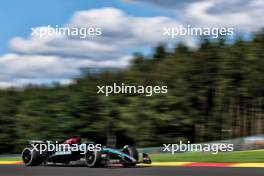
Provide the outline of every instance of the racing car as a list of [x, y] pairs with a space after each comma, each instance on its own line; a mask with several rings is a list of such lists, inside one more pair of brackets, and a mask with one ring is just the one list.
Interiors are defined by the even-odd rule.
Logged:
[[[54, 143], [54, 141], [42, 141], [30, 140], [24, 149], [22, 153], [22, 160], [25, 166], [47, 165], [50, 164], [68, 164], [73, 161], [84, 161], [88, 167], [102, 167], [113, 164], [121, 164], [126, 167], [136, 166], [136, 164], [142, 163], [147, 164], [151, 164], [151, 160], [147, 154], [143, 152], [143, 160], [139, 162], [139, 155], [136, 147], [127, 145], [121, 149], [117, 149], [105, 147], [103, 147], [99, 150], [86, 150], [85, 152], [77, 151], [50, 151], [46, 150], [40, 152], [39, 148], [40, 144]], [[67, 144], [68, 146], [72, 146], [76, 144], [81, 144], [81, 139], [78, 137], [71, 137], [60, 142], [60, 144]], [[96, 143], [92, 142], [84, 142], [85, 145], [88, 146]]]

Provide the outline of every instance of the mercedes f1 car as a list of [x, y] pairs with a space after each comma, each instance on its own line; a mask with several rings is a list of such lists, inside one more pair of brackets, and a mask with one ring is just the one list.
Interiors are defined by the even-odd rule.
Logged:
[[[118, 149], [103, 147], [99, 150], [86, 150], [85, 152], [77, 151], [49, 151], [47, 150], [40, 152], [36, 146], [38, 146], [41, 144], [47, 144], [52, 142], [50, 141], [35, 141], [31, 140], [24, 149], [22, 153], [22, 159], [23, 163], [27, 166], [45, 165], [52, 164], [68, 164], [73, 161], [84, 161], [88, 167], [101, 167], [113, 164], [121, 164], [126, 167], [135, 166], [140, 163], [151, 164], [151, 160], [147, 154], [143, 153], [143, 160], [139, 162], [139, 156], [138, 152], [136, 148], [132, 146], [124, 146], [124, 148], [119, 150]], [[61, 142], [61, 144], [68, 144], [71, 146], [75, 144], [80, 144], [81, 139], [77, 137], [72, 137]], [[87, 142], [82, 144], [88, 145], [92, 142]]]

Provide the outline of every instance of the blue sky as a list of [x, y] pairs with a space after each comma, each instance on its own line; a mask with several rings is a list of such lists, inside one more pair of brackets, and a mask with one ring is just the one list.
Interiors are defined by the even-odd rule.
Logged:
[[[247, 36], [252, 32], [259, 30], [264, 24], [263, 20], [264, 4], [264, 0], [223, 0], [219, 1], [205, 0], [88, 0], [47, 0], [43, 1], [29, 0], [9, 0], [7, 1], [0, 1], [0, 19], [1, 23], [0, 38], [0, 88], [23, 86], [27, 84], [39, 84], [57, 82], [64, 84], [68, 84], [81, 74], [80, 70], [86, 68], [123, 68], [129, 66], [134, 52], [138, 52], [149, 53], [153, 47], [160, 43], [165, 43], [169, 46], [175, 46], [178, 42], [183, 42], [190, 46], [195, 47], [200, 36], [178, 36], [173, 39], [162, 36], [164, 27], [176, 27], [190, 25], [193, 27], [203, 27], [214, 28], [228, 27], [234, 28], [235, 34]], [[64, 36], [47, 35], [42, 38], [32, 36], [31, 28], [40, 28], [47, 29], [48, 25], [52, 26], [59, 25], [60, 27], [71, 26], [85, 27], [96, 26], [102, 28], [103, 33], [102, 36], [81, 40]]]

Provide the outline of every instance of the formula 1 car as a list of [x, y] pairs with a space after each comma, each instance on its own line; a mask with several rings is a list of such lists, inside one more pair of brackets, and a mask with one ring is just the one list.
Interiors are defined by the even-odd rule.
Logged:
[[[22, 153], [22, 160], [25, 166], [47, 165], [50, 164], [68, 164], [73, 161], [84, 161], [88, 167], [101, 167], [106, 166], [112, 164], [121, 164], [126, 167], [135, 166], [140, 163], [151, 164], [151, 160], [147, 154], [143, 153], [143, 160], [139, 162], [139, 157], [138, 152], [136, 148], [132, 146], [124, 146], [124, 148], [119, 150], [111, 148], [103, 147], [99, 150], [85, 150], [85, 152], [77, 151], [55, 151], [57, 150], [50, 151], [46, 149], [40, 152], [40, 144], [44, 145], [54, 143], [53, 141], [35, 141], [31, 140], [24, 149]], [[90, 147], [90, 145], [96, 143], [90, 142], [80, 143], [81, 139], [77, 137], [73, 137], [65, 140], [58, 144], [66, 144], [71, 147], [76, 144], [83, 144]]]

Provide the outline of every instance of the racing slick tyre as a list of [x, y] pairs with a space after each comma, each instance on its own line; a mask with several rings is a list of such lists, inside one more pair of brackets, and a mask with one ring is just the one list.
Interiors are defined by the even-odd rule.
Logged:
[[[137, 147], [131, 146], [125, 146], [123, 150], [121, 151], [132, 157], [138, 161], [139, 157], [138, 152], [136, 148]], [[135, 163], [123, 163], [123, 165], [127, 167], [128, 166], [134, 166], [137, 164]]]
[[101, 151], [90, 151], [88, 150], [85, 155], [85, 161], [87, 166], [90, 167], [98, 167], [102, 166], [101, 161]]
[[26, 166], [34, 166], [39, 165], [41, 164], [43, 160], [41, 154], [40, 155], [39, 151], [34, 150], [30, 148], [25, 148], [22, 153], [22, 160]]

